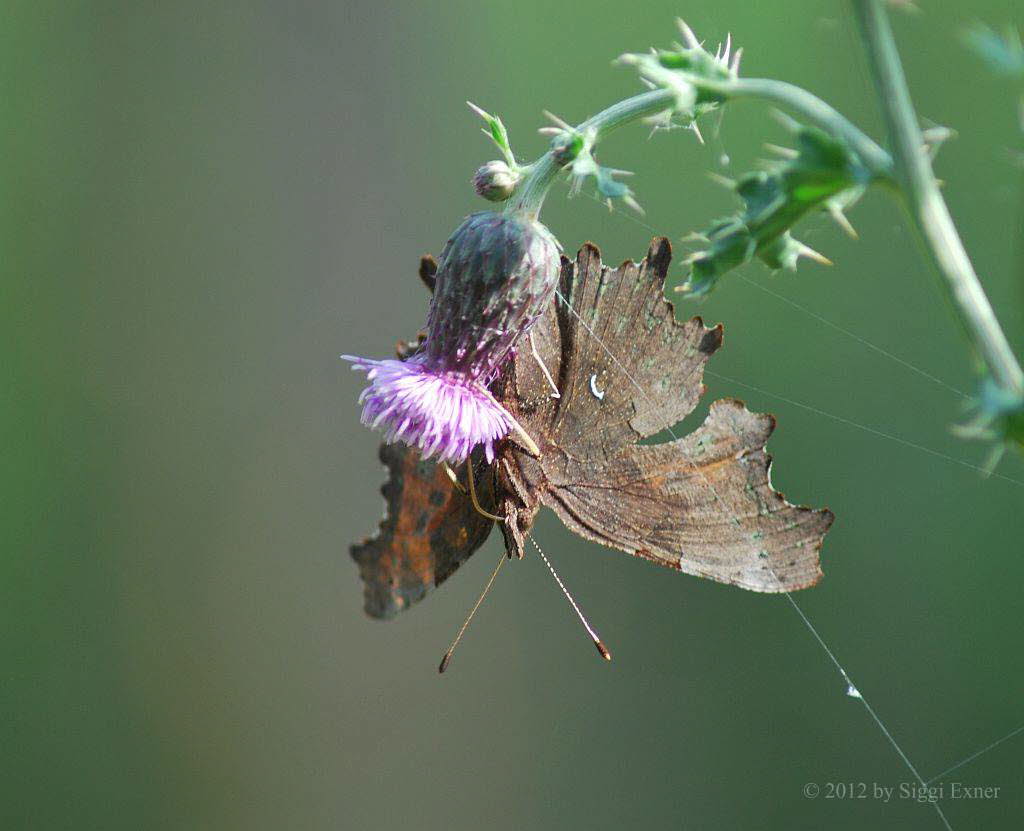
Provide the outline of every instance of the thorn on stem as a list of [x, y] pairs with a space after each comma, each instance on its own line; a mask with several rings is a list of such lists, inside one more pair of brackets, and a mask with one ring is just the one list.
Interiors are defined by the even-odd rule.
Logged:
[[812, 248], [803, 243], [799, 243], [799, 254], [811, 260], [827, 266], [833, 266], [834, 264], [829, 258]]
[[690, 48], [700, 48], [700, 43], [691, 29], [682, 18], [677, 18], [676, 23], [685, 44]]
[[837, 205], [829, 205], [827, 209], [831, 217], [850, 238], [855, 239], [860, 239], [857, 231], [843, 212]]
[[707, 171], [706, 176], [713, 182], [730, 190], [735, 189], [736, 184], [735, 180], [713, 171]]
[[799, 156], [799, 152], [795, 149], [779, 145], [772, 143], [766, 142], [762, 145], [766, 150], [786, 159], [794, 159]]
[[741, 47], [736, 50], [730, 65], [730, 71], [734, 74], [738, 74], [740, 62], [743, 52], [743, 48]]
[[547, 110], [543, 110], [542, 112], [544, 116], [563, 131], [573, 132], [574, 128], [562, 119]]

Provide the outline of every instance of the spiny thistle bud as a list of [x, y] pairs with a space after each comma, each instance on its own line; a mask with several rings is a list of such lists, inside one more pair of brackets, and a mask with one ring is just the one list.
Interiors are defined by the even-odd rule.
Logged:
[[402, 441], [420, 448], [424, 459], [436, 453], [441, 461], [462, 463], [477, 445], [483, 445], [488, 462], [494, 459], [494, 444], [515, 429], [515, 420], [486, 389], [523, 335], [527, 333], [549, 304], [560, 270], [559, 244], [543, 225], [520, 215], [481, 211], [468, 217], [448, 240], [440, 257], [423, 348], [406, 360], [375, 360], [346, 356], [355, 369], [365, 371], [371, 384], [361, 395], [363, 424], [384, 429], [387, 442]]
[[512, 194], [520, 178], [520, 173], [510, 168], [506, 162], [499, 160], [488, 161], [475, 172], [472, 180], [476, 194], [492, 202], [499, 202], [507, 200]]

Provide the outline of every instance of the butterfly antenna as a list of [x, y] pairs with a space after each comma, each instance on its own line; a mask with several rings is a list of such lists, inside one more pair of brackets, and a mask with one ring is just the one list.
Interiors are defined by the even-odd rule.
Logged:
[[503, 552], [501, 557], [486, 584], [482, 592], [463, 623], [453, 641], [443, 656], [439, 666], [439, 673], [444, 673], [448, 666], [455, 649], [479, 607], [490, 590], [504, 561], [508, 559], [507, 554]]
[[605, 660], [610, 661], [612, 656], [610, 652], [588, 621], [560, 578], [546, 555], [534, 538], [530, 536], [528, 538], [540, 555], [548, 569], [589, 635], [598, 651]]

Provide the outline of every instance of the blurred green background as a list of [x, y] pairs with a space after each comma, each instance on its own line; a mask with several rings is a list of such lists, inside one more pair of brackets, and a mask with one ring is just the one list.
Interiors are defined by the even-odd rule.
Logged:
[[[844, 2], [615, 3], [87, 2], [7, 2], [0, 39], [3, 491], [0, 566], [0, 827], [15, 829], [537, 828], [942, 828], [932, 809], [911, 801], [805, 799], [805, 782], [908, 783], [910, 774], [783, 597], [760, 596], [682, 576], [575, 539], [545, 512], [536, 533], [616, 656], [609, 666], [598, 660], [543, 566], [533, 558], [507, 567], [444, 678], [435, 665], [499, 554], [498, 535], [432, 598], [387, 625], [365, 619], [349, 542], [373, 530], [382, 509], [376, 436], [358, 424], [359, 377], [336, 357], [342, 352], [382, 357], [423, 324], [428, 299], [414, 276], [419, 254], [438, 250], [464, 214], [480, 208], [467, 180], [493, 153], [463, 102], [468, 98], [503, 116], [519, 154], [538, 155], [542, 107], [575, 122], [639, 87], [630, 71], [609, 66], [616, 54], [672, 41], [677, 13], [713, 42], [729, 31], [746, 50], [744, 73], [802, 82], [879, 137], [880, 123], [855, 26]], [[850, 214], [862, 240], [848, 240], [825, 218], [808, 221], [801, 237], [837, 262], [775, 277], [754, 266], [728, 278], [709, 300], [680, 309], [726, 325], [726, 343], [709, 368], [765, 392], [710, 376], [708, 399], [732, 395], [776, 416], [774, 483], [793, 501], [832, 508], [838, 517], [822, 551], [826, 580], [796, 597], [926, 779], [1024, 723], [1021, 524], [1024, 463], [1009, 457], [995, 478], [778, 399], [779, 395], [976, 465], [986, 449], [949, 437], [959, 398], [744, 281], [748, 277], [963, 390], [973, 383], [964, 343], [893, 201], [873, 192]], [[920, 115], [959, 131], [937, 164], [953, 213], [1015, 348], [1024, 346], [1020, 145], [1015, 108], [1019, 88], [991, 76], [958, 38], [970, 21], [1021, 22], [1018, 2], [921, 2], [922, 12], [894, 17]], [[604, 162], [633, 170], [647, 225], [676, 240], [733, 207], [705, 172], [742, 173], [783, 132], [764, 107], [747, 101], [728, 111], [717, 138], [626, 129], [602, 146]], [[1002, 789], [993, 801], [943, 803], [953, 828], [1017, 828], [1024, 810], [1024, 738], [1016, 736], [950, 777]], [[593, 239], [611, 263], [644, 254], [652, 231], [558, 186], [544, 219], [570, 251]]]

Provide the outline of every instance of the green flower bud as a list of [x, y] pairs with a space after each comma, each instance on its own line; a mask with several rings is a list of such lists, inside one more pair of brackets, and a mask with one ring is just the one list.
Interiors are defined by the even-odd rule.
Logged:
[[493, 202], [499, 202], [507, 200], [512, 194], [520, 179], [520, 174], [511, 168], [505, 161], [495, 160], [488, 162], [479, 168], [475, 173], [472, 180], [476, 193], [483, 198]]

